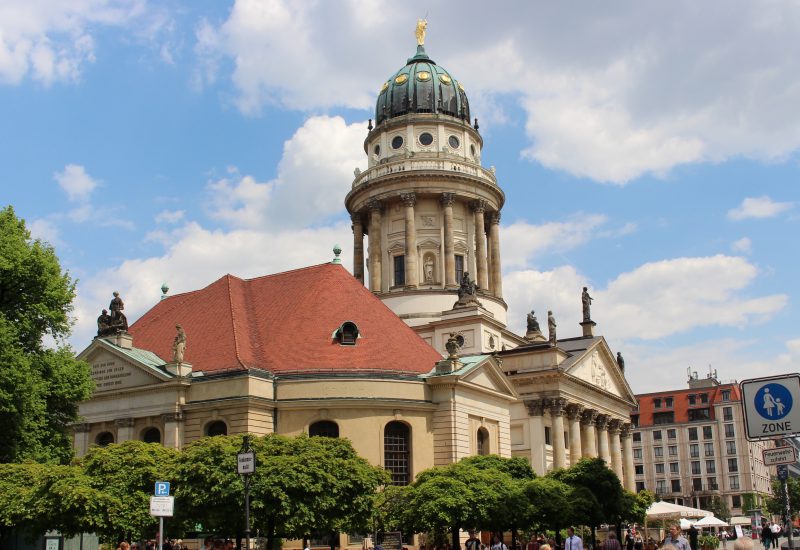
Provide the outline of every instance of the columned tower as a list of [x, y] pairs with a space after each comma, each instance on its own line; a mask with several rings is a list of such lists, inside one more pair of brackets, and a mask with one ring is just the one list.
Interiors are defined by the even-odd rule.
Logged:
[[[416, 54], [382, 85], [377, 101], [374, 126], [370, 125], [364, 148], [368, 158], [368, 169], [357, 174], [344, 202], [353, 222], [355, 276], [363, 282], [409, 325], [417, 327], [442, 320], [444, 313], [453, 309], [461, 279], [466, 272], [478, 285], [477, 297], [485, 314], [504, 327], [507, 309], [502, 293], [499, 229], [500, 214], [505, 198], [492, 169], [483, 168], [480, 161], [483, 141], [478, 131], [477, 120], [471, 125], [468, 100], [462, 85], [426, 54], [423, 43], [419, 43]], [[365, 259], [364, 235], [368, 235], [368, 253]]]

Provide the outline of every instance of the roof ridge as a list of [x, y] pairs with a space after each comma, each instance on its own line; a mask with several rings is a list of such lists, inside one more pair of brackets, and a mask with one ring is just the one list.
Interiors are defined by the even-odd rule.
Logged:
[[263, 275], [247, 279], [240, 279], [247, 283], [254, 281], [282, 276], [302, 271], [306, 271], [328, 265], [334, 265], [329, 262], [325, 262], [320, 264], [314, 264], [316, 265], [302, 267], [276, 273]]
[[244, 363], [241, 358], [239, 347], [239, 336], [237, 330], [235, 310], [233, 303], [231, 281], [232, 275], [227, 273], [225, 277], [228, 287], [228, 298], [231, 315], [232, 329], [234, 344], [235, 355], [237, 360], [241, 366], [246, 369], [248, 368]]

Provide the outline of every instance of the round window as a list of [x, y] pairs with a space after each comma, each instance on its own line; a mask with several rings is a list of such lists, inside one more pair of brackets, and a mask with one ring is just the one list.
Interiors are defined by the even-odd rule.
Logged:
[[433, 142], [433, 137], [431, 133], [425, 132], [420, 135], [419, 138], [420, 143], [424, 146], [428, 146], [432, 144]]
[[398, 149], [403, 146], [404, 141], [402, 136], [395, 136], [392, 140], [391, 145], [393, 149]]
[[375, 156], [379, 156], [381, 151], [379, 143], [374, 146], [374, 154]]
[[448, 142], [451, 148], [456, 149], [460, 148], [460, 142], [458, 138], [454, 135], [450, 135], [448, 139]]

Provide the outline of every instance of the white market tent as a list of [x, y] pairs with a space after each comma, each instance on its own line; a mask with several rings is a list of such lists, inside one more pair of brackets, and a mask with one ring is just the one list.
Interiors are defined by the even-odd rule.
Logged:
[[713, 516], [712, 512], [706, 511], [701, 509], [684, 506], [662, 501], [653, 503], [646, 511], [646, 517], [648, 521], [655, 520], [676, 520], [682, 518], [697, 518]]
[[737, 525], [744, 525], [748, 526], [751, 525], [751, 518], [744, 516], [733, 516], [730, 520], [730, 525], [734, 526]]
[[727, 523], [717, 518], [713, 516], [707, 516], [698, 521], [694, 522], [693, 523], [695, 527], [724, 527], [729, 525]]

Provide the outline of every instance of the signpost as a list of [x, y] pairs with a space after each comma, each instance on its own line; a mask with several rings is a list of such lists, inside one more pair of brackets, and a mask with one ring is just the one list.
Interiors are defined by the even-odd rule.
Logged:
[[243, 446], [241, 450], [237, 455], [237, 473], [243, 477], [244, 484], [245, 508], [245, 524], [246, 550], [250, 550], [250, 525], [249, 512], [250, 502], [249, 497], [250, 477], [255, 471], [256, 461], [254, 452], [250, 450], [249, 443], [250, 436], [246, 434], [243, 438]]
[[150, 514], [159, 518], [159, 547], [163, 549], [164, 533], [164, 517], [172, 517], [174, 514], [174, 496], [169, 496], [170, 488], [170, 482], [158, 481], [155, 483], [154, 494], [150, 499]]
[[763, 458], [765, 466], [774, 466], [784, 464], [792, 464], [797, 461], [797, 454], [795, 448], [791, 446], [785, 446], [781, 447], [777, 447], [772, 449], [763, 449]]

